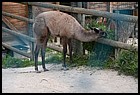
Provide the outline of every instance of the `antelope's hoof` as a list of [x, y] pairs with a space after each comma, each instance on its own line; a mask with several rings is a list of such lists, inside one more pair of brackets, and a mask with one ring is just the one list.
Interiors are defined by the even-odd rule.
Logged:
[[36, 69], [36, 73], [41, 73], [41, 71], [37, 71]]
[[45, 73], [45, 71], [49, 71], [49, 70], [45, 68], [44, 71]]
[[66, 71], [70, 69], [66, 67], [62, 67], [61, 70], [62, 70]]

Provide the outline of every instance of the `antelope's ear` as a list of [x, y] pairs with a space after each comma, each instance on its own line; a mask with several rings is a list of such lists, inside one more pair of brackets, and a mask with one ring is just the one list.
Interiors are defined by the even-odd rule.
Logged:
[[101, 32], [98, 34], [102, 37], [107, 37], [107, 33], [105, 32]]
[[94, 28], [94, 31], [97, 33], [99, 33], [100, 30], [98, 28]]

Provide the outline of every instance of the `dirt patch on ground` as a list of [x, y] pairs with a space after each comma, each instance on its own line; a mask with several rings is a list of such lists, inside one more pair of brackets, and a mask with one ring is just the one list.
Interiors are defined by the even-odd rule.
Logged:
[[[61, 64], [57, 65], [52, 64], [48, 64], [46, 65], [50, 71], [38, 73], [35, 73], [34, 68], [35, 67], [17, 68], [2, 69], [2, 93], [138, 93], [138, 80], [130, 76], [118, 75], [119, 74], [115, 71], [109, 70], [98, 70], [94, 68], [83, 67], [77, 68], [72, 68], [67, 71], [65, 71], [61, 70]], [[43, 67], [39, 66], [39, 70], [42, 70], [42, 68]]]

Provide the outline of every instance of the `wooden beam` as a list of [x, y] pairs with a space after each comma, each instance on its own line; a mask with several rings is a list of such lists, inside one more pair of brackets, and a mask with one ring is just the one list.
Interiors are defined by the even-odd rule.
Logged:
[[31, 55], [27, 53], [22, 51], [10, 46], [11, 45], [5, 44], [7, 43], [2, 42], [2, 46], [3, 46], [13, 51], [22, 55], [30, 58], [31, 56]]
[[35, 20], [31, 19], [17, 15], [9, 13], [2, 11], [2, 15], [8, 16], [14, 18], [24, 21], [30, 22], [33, 23], [34, 21]]
[[16, 2], [19, 3], [26, 4], [34, 6], [42, 7], [46, 8], [50, 8], [63, 11], [76, 13], [87, 14], [96, 16], [100, 16], [106, 18], [108, 18], [116, 20], [120, 20], [129, 22], [138, 23], [138, 16], [134, 16], [121, 14], [112, 13], [104, 11], [95, 10], [82, 8], [73, 7], [61, 5], [51, 4], [41, 3], [37, 2], [39, 3], [35, 2]]
[[131, 51], [138, 51], [138, 46], [134, 46], [126, 43], [121, 42], [108, 39], [103, 38], [99, 38], [99, 39], [95, 41], [97, 42], [108, 45], [118, 48], [125, 49]]
[[[14, 31], [6, 28], [4, 27], [2, 27], [2, 31], [5, 32], [9, 33], [13, 35], [18, 36], [24, 38], [24, 39], [32, 42], [36, 42], [36, 39], [28, 36]], [[48, 42], [47, 47], [60, 52], [63, 52], [62, 47], [59, 47], [51, 43], [49, 43]], [[69, 50], [68, 53], [66, 54], [69, 54]]]
[[[63, 53], [63, 47], [59, 47], [54, 44], [50, 43], [47, 43], [47, 47], [56, 51]], [[69, 50], [67, 50], [67, 55], [69, 55]]]
[[2, 27], [2, 31], [5, 32], [12, 34], [12, 35], [21, 37], [25, 39], [26, 40], [33, 42], [35, 42], [35, 38], [30, 37], [26, 35], [20, 33], [13, 30], [8, 29], [4, 27]]
[[2, 20], [9, 28], [13, 30], [18, 31], [13, 25], [13, 24], [10, 23], [8, 19], [4, 16], [2, 16]]
[[[138, 46], [133, 46], [126, 43], [121, 42], [108, 39], [102, 38], [98, 38], [100, 39], [94, 40], [97, 42], [108, 45], [118, 48], [120, 48], [132, 51], [138, 51]], [[2, 27], [2, 31], [13, 34], [14, 35], [19, 36], [25, 38], [25, 39], [30, 41], [35, 42], [35, 38], [30, 37], [20, 33], [17, 33], [12, 30], [10, 30], [4, 27]], [[48, 46], [49, 48], [49, 45]]]
[[[16, 27], [14, 27], [14, 25], [4, 16], [2, 16], [2, 21], [11, 29], [17, 32], [18, 30], [17, 31]], [[17, 40], [18, 38], [22, 43], [26, 44], [21, 38], [17, 36]]]

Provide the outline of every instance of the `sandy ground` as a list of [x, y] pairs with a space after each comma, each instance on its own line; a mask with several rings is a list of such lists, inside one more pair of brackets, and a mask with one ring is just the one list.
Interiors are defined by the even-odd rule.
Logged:
[[[2, 69], [2, 93], [138, 93], [138, 80], [130, 76], [118, 75], [116, 71], [108, 70], [98, 70], [94, 68], [83, 67], [77, 68], [72, 68], [67, 71], [65, 71], [61, 70], [61, 64], [57, 65], [52, 64], [48, 64], [46, 65], [50, 71], [38, 73], [35, 73], [34, 68], [35, 67], [17, 68]], [[39, 70], [42, 70], [42, 68], [43, 67], [39, 66]]]

